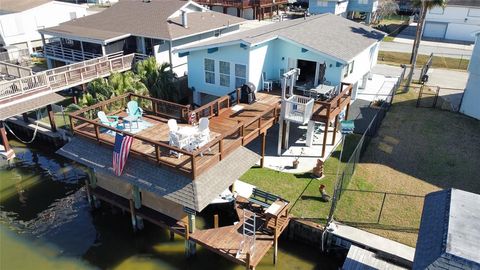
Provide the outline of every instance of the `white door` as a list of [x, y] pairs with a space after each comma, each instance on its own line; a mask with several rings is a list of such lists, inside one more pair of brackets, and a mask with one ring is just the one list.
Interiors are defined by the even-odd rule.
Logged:
[[447, 29], [447, 24], [445, 23], [430, 22], [426, 22], [423, 36], [425, 37], [434, 38], [438, 38], [442, 39], [445, 38], [445, 34]]

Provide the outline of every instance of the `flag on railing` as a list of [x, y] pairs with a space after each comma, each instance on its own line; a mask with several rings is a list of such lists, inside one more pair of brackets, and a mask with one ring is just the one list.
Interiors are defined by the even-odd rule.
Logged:
[[128, 157], [129, 152], [133, 139], [131, 136], [124, 135], [117, 133], [116, 132], [113, 154], [113, 167], [114, 173], [119, 177], [122, 173]]

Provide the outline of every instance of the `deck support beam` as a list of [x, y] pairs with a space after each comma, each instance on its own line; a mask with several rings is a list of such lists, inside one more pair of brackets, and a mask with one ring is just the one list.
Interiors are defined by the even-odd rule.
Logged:
[[[190, 257], [195, 255], [196, 253], [196, 243], [189, 239], [186, 239], [185, 242], [185, 249], [186, 257]], [[188, 213], [188, 226], [189, 234], [194, 233], [195, 231], [195, 214], [191, 213]]]
[[[132, 185], [132, 199], [134, 204], [134, 208], [136, 209], [140, 209], [142, 205], [141, 201], [140, 192], [138, 186]], [[139, 216], [135, 215], [136, 225], [136, 229], [141, 230], [145, 227], [144, 226], [143, 219]]]
[[51, 104], [50, 104], [46, 106], [48, 114], [49, 121], [51, 128], [51, 129], [53, 132], [57, 132], [57, 129], [55, 121], [54, 113]]
[[334, 127], [332, 139], [332, 145], [335, 145], [336, 133], [337, 133], [338, 125], [339, 116], [338, 114], [335, 118], [334, 125]]
[[311, 147], [313, 145], [313, 141], [315, 130], [315, 121], [310, 120], [308, 123], [308, 125], [306, 137], [306, 145], [307, 147]]
[[134, 202], [131, 198], [129, 201], [131, 216], [131, 220], [134, 233], [135, 232], [137, 231], [137, 226], [136, 211], [134, 206]]
[[8, 141], [6, 132], [5, 127], [4, 121], [0, 121], [0, 135], [2, 143], [2, 144], [4, 148], [5, 153], [8, 153], [11, 149], [11, 148]]
[[264, 166], [265, 156], [265, 152], [266, 138], [267, 132], [265, 131], [266, 132], [262, 133], [261, 151], [261, 155], [260, 166], [262, 169]]

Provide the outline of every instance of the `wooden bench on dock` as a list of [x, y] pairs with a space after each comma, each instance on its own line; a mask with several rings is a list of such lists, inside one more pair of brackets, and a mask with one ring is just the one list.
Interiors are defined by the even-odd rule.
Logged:
[[247, 200], [251, 203], [253, 203], [259, 205], [264, 208], [268, 208], [272, 203], [278, 200], [283, 200], [279, 196], [266, 192], [256, 188], [253, 188], [252, 192], [252, 196]]

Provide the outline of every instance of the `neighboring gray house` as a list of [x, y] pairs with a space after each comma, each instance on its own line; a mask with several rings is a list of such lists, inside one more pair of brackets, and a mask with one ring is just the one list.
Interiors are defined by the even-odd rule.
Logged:
[[123, 0], [99, 13], [63, 23], [58, 26], [44, 29], [39, 31], [43, 37], [49, 36], [54, 38], [43, 42], [48, 42], [45, 46], [44, 51], [50, 68], [57, 66], [81, 61], [113, 53], [140, 53], [155, 56], [158, 62], [166, 62], [172, 65], [174, 72], [181, 77], [187, 70], [186, 59], [177, 57], [179, 56], [171, 51], [179, 46], [221, 36], [225, 33], [237, 30], [244, 19], [225, 14], [210, 11], [203, 7], [191, 1], [173, 0]]
[[427, 38], [442, 39], [469, 42], [473, 43], [475, 39], [474, 34], [475, 32], [480, 31], [480, 0], [448, 0], [446, 8], [437, 7], [432, 9], [427, 12], [423, 36]]
[[475, 270], [480, 269], [480, 195], [456, 189], [449, 189], [428, 194], [425, 199], [417, 243], [413, 268], [414, 270], [427, 269], [464, 269]]

